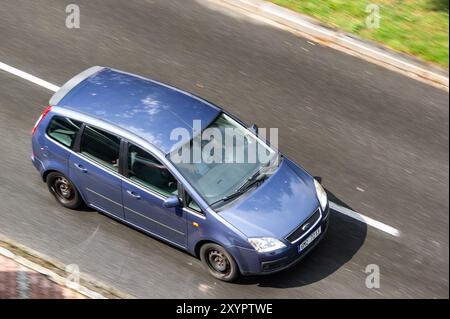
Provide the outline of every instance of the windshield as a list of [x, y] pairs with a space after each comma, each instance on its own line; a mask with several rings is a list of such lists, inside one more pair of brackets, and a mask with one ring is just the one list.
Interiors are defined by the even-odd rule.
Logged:
[[244, 193], [243, 187], [251, 180], [262, 174], [266, 176], [271, 174], [278, 165], [278, 153], [250, 131], [227, 115], [222, 113], [215, 121], [200, 134], [189, 142], [169, 153], [170, 159], [181, 173], [191, 184], [209, 205], [215, 204], [225, 199], [230, 198], [238, 192]]

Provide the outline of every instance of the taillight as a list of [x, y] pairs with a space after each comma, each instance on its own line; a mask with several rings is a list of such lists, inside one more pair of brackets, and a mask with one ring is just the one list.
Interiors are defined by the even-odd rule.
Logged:
[[47, 114], [49, 113], [51, 109], [51, 105], [48, 105], [44, 110], [42, 114], [40, 115], [35, 124], [32, 130], [32, 134], [33, 136], [37, 128]]

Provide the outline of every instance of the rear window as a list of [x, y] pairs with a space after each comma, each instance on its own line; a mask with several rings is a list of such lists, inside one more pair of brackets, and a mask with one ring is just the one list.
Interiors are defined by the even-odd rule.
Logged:
[[88, 126], [85, 126], [81, 139], [80, 152], [103, 165], [115, 171], [118, 171], [119, 165], [120, 138], [114, 135], [99, 129]]
[[52, 118], [52, 119], [47, 129], [47, 135], [54, 140], [68, 147], [72, 148], [73, 144], [74, 144], [75, 138], [82, 124], [81, 122], [77, 121], [67, 118], [56, 116]]

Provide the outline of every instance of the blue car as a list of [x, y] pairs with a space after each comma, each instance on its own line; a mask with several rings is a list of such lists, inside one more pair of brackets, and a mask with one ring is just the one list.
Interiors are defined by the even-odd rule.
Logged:
[[[210, 274], [223, 281], [233, 281], [240, 275], [269, 274], [289, 268], [303, 258], [322, 238], [328, 227], [329, 207], [326, 193], [318, 181], [260, 137], [256, 125], [249, 128], [231, 114], [198, 97], [162, 83], [110, 68], [96, 66], [83, 71], [63, 85], [52, 97], [49, 104], [37, 121], [32, 131], [32, 161], [50, 191], [61, 205], [73, 209], [86, 205], [139, 230], [182, 249], [199, 258]], [[219, 133], [231, 130], [237, 137], [231, 143], [211, 137], [215, 156], [225, 154], [225, 161], [194, 160], [194, 145], [206, 146], [200, 137], [212, 130]], [[256, 157], [264, 157], [266, 161], [244, 159], [236, 160], [237, 151], [249, 151], [252, 146], [264, 151]], [[236, 143], [238, 137], [245, 137], [244, 143]]]

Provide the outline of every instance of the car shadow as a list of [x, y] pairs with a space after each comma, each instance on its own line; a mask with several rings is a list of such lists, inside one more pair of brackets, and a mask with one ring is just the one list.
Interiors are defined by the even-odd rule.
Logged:
[[[332, 274], [350, 260], [358, 251], [364, 243], [367, 233], [367, 225], [359, 221], [353, 219], [334, 210], [330, 210], [330, 216], [329, 227], [327, 232], [320, 243], [306, 256], [295, 266], [285, 271], [271, 275], [241, 277], [235, 284], [248, 285], [257, 285], [261, 287], [282, 288], [289, 288], [305, 286], [321, 280]], [[329, 200], [341, 206], [351, 209], [352, 208], [327, 190]]]

